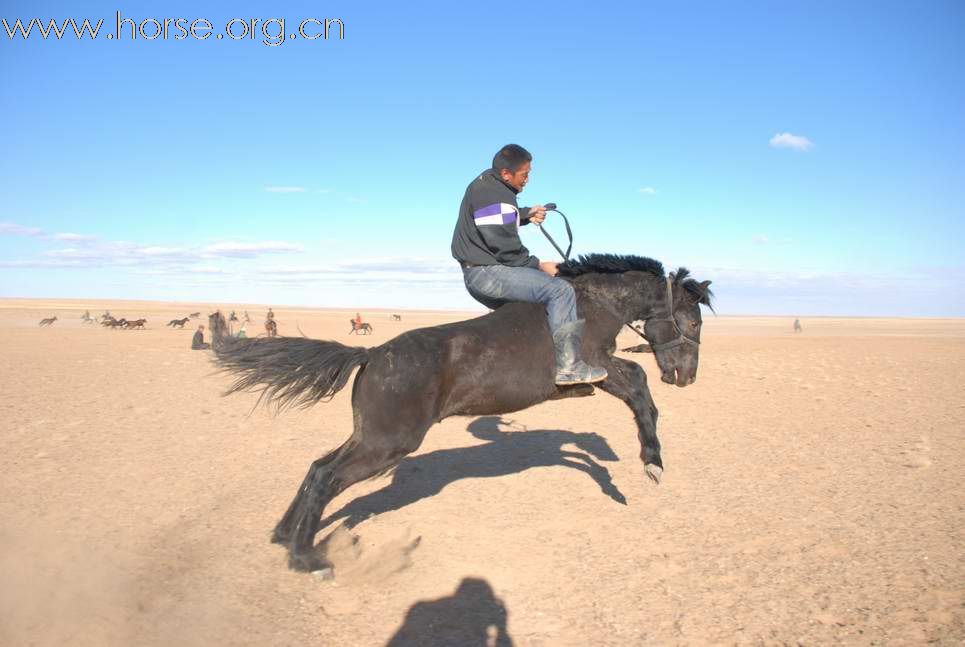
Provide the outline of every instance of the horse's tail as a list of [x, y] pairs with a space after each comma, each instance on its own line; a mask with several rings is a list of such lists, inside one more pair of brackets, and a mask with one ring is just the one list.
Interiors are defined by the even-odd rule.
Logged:
[[274, 404], [280, 409], [292, 406], [306, 408], [320, 401], [328, 401], [345, 386], [353, 370], [366, 364], [369, 358], [369, 350], [361, 347], [349, 347], [333, 341], [323, 341], [300, 337], [275, 337], [240, 339], [227, 337], [212, 345], [216, 360], [224, 372], [241, 375], [228, 389], [225, 395], [243, 391], [261, 391], [259, 403]]

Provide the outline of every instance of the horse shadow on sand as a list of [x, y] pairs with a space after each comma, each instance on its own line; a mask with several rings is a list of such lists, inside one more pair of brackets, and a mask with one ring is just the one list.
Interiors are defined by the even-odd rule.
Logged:
[[[466, 429], [475, 437], [489, 442], [477, 446], [440, 450], [404, 459], [395, 470], [391, 483], [382, 489], [355, 499], [321, 521], [320, 530], [340, 519], [351, 528], [370, 516], [396, 510], [439, 493], [449, 484], [461, 479], [499, 477], [521, 472], [531, 468], [560, 466], [579, 470], [594, 480], [602, 492], [618, 503], [626, 505], [625, 497], [612, 481], [609, 471], [596, 461], [615, 461], [620, 460], [605, 439], [596, 433], [578, 433], [561, 430], [531, 430], [496, 415], [475, 419]], [[575, 445], [581, 452], [562, 448], [567, 445]], [[502, 431], [501, 426], [507, 426], [518, 431]]]

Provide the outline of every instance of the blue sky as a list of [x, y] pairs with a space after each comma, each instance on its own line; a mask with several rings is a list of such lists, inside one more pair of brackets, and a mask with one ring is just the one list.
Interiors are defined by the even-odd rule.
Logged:
[[[556, 201], [574, 224], [577, 253], [601, 251], [647, 255], [713, 281], [722, 314], [965, 316], [965, 265], [961, 252], [965, 223], [965, 3], [938, 2], [516, 3], [142, 3], [119, 6], [125, 19], [206, 18], [218, 34], [229, 20], [283, 18], [289, 35], [305, 18], [341, 18], [345, 40], [291, 40], [274, 47], [252, 39], [164, 39], [108, 40], [119, 4], [14, 2], [3, 3], [0, 18], [105, 19], [97, 41], [0, 35], [4, 155], [0, 159], [0, 297], [98, 297], [363, 307], [475, 308], [448, 253], [451, 234], [464, 188], [503, 143], [518, 142], [534, 153], [533, 172], [520, 204]], [[523, 229], [524, 244], [546, 260], [556, 255], [535, 229]]]

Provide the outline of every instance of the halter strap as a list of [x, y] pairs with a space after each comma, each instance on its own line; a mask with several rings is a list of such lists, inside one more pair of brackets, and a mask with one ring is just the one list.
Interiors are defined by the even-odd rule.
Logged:
[[671, 323], [673, 330], [678, 335], [673, 339], [664, 343], [655, 344], [648, 339], [645, 334], [627, 324], [628, 327], [646, 340], [650, 345], [653, 351], [663, 351], [686, 343], [697, 346], [700, 342], [685, 335], [678, 326], [674, 317], [673, 305], [672, 284], [671, 280], [668, 276], [666, 281], [667, 315], [655, 321], [667, 321]]

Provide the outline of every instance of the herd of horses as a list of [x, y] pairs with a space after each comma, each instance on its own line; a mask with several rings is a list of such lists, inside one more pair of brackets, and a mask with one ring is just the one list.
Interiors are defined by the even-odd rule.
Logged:
[[[80, 318], [86, 324], [100, 323], [104, 327], [114, 329], [144, 329], [147, 319], [143, 318], [132, 320], [113, 317], [109, 311], [97, 317], [92, 316], [88, 310]], [[360, 334], [367, 335], [373, 333], [373, 327], [367, 322], [359, 324], [353, 319], [350, 320], [351, 328], [349, 334]], [[171, 320], [165, 325], [172, 328], [182, 329], [189, 321], [200, 317], [201, 312], [194, 312], [183, 318]], [[265, 319], [265, 336], [272, 338], [277, 336], [278, 332], [277, 324], [272, 315]], [[43, 318], [39, 323], [39, 327], [52, 326], [58, 317]], [[237, 322], [241, 320], [233, 310], [228, 317], [228, 322]], [[246, 325], [251, 319], [246, 310], [243, 314], [243, 320]], [[401, 316], [393, 313], [390, 318], [394, 321], [401, 321]]]

